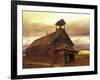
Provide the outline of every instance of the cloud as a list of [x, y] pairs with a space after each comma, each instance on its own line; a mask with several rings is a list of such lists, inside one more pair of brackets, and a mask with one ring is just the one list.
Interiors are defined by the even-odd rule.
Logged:
[[77, 20], [75, 21], [69, 22], [66, 26], [66, 32], [70, 33], [69, 34], [69, 35], [74, 36], [85, 36], [89, 35], [89, 20]]
[[90, 48], [90, 40], [89, 36], [75, 36], [70, 38], [72, 39], [72, 40], [75, 45], [74, 48], [78, 50], [89, 50]]
[[[56, 30], [56, 26], [54, 25], [50, 25], [42, 24], [34, 23], [32, 24], [24, 24], [23, 27], [24, 25], [23, 30], [23, 35], [26, 36], [40, 36], [44, 35], [48, 32], [49, 33], [55, 32]], [[66, 32], [71, 36], [85, 36], [89, 35], [89, 27], [87, 26], [83, 26], [85, 25], [80, 26], [77, 24], [73, 23], [73, 24], [68, 26], [68, 28], [66, 25]]]
[[66, 25], [66, 31], [69, 35], [74, 36], [82, 36], [89, 35], [89, 25], [90, 27], [89, 22], [89, 14], [82, 14], [78, 13], [80, 14], [74, 13], [58, 13], [54, 12], [56, 13], [52, 12], [54, 13], [50, 12], [41, 12], [27, 11], [23, 11], [23, 36], [28, 36], [26, 37], [33, 36], [40, 36], [45, 35], [48, 30], [48, 33], [51, 33], [55, 31], [56, 27], [54, 24], [58, 21], [58, 20], [63, 18], [67, 24]]
[[89, 36], [73, 36], [75, 37], [71, 37], [71, 41], [72, 40], [74, 44], [78, 45], [79, 44], [89, 44], [90, 42], [90, 40]]
[[23, 27], [24, 25], [23, 30], [23, 35], [27, 37], [32, 36], [42, 36], [47, 34], [47, 32], [50, 33], [54, 32], [56, 30], [55, 27], [55, 26], [46, 25], [44, 24], [35, 23], [31, 24], [24, 24]]

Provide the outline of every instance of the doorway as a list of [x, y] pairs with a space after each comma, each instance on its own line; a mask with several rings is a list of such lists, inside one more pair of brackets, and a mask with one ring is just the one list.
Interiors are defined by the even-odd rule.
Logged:
[[74, 54], [64, 53], [65, 60], [65, 64], [70, 63], [74, 61]]

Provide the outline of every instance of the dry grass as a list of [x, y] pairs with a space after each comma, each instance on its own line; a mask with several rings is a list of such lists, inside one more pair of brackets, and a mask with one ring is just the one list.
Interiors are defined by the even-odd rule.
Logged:
[[85, 65], [89, 65], [89, 54], [80, 54], [75, 56], [76, 58], [75, 59], [75, 63], [77, 63], [77, 65], [84, 66]]

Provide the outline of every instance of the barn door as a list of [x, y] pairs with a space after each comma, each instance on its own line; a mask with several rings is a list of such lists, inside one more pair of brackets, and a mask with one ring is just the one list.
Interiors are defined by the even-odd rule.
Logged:
[[66, 64], [70, 62], [70, 55], [67, 53], [64, 54], [65, 58], [65, 64]]
[[74, 62], [74, 54], [70, 54], [66, 53], [64, 54], [65, 56], [65, 64], [69, 63]]

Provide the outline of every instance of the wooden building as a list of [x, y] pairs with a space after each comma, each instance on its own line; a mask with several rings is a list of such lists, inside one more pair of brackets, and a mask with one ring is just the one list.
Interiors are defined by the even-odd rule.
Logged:
[[47, 35], [36, 40], [30, 45], [28, 45], [30, 46], [26, 48], [25, 52], [26, 56], [25, 56], [27, 60], [30, 60], [28, 61], [32, 62], [47, 63], [53, 65], [64, 66], [66, 64], [74, 62], [75, 53], [76, 54], [79, 52], [74, 49], [73, 48], [74, 45], [67, 33], [65, 31], [65, 24], [66, 24], [64, 20], [62, 19], [60, 20], [55, 24], [56, 26], [56, 31], [50, 34], [47, 34]]

